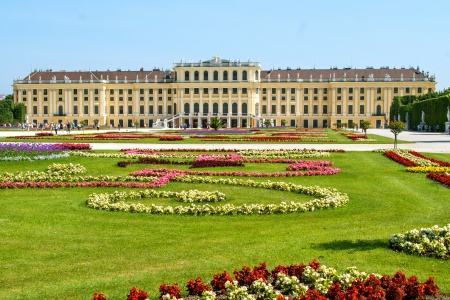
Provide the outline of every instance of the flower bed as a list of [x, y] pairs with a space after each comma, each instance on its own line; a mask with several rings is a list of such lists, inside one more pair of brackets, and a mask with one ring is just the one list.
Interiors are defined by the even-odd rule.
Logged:
[[416, 167], [407, 167], [406, 170], [407, 172], [418, 173], [443, 173], [450, 172], [450, 167], [445, 167], [427, 166], [420, 166]]
[[427, 173], [427, 178], [438, 182], [449, 188], [450, 188], [450, 175], [446, 174], [434, 173], [429, 173], [428, 175]]
[[446, 166], [444, 167], [450, 166], [450, 163], [437, 160], [427, 157], [416, 152], [411, 150], [401, 149], [393, 149], [389, 150], [384, 150], [383, 153], [385, 156], [397, 162], [409, 167], [414, 167], [419, 166], [423, 167], [428, 166], [433, 166], [437, 167], [442, 166]]
[[[132, 152], [138, 154], [158, 153], [161, 152], [187, 152], [191, 153], [196, 152], [225, 152], [229, 153], [230, 152], [234, 152], [242, 154], [241, 151], [245, 152], [248, 151], [259, 152], [263, 152], [274, 151], [272, 150], [258, 150], [250, 149], [246, 150], [236, 149], [228, 149], [222, 148], [208, 149], [192, 148], [186, 149], [173, 148], [169, 149], [123, 149], [119, 151], [123, 152], [127, 152], [125, 153]], [[313, 149], [309, 149], [303, 148], [305, 149], [295, 149], [285, 150], [281, 149], [277, 151], [287, 152], [291, 153], [292, 152], [302, 153], [321, 152], [330, 152], [328, 153], [337, 152], [346, 152], [342, 149], [331, 149], [323, 150]]]
[[[172, 175], [166, 182], [173, 181], [187, 183], [195, 183], [224, 184], [228, 185], [269, 189], [290, 192], [318, 197], [320, 198], [304, 203], [294, 202], [288, 203], [282, 202], [279, 204], [245, 204], [240, 206], [236, 206], [229, 204], [214, 206], [207, 204], [204, 205], [176, 206], [177, 207], [152, 205], [148, 206], [141, 204], [128, 204], [123, 201], [126, 199], [133, 199], [134, 194], [91, 194], [86, 201], [87, 206], [96, 209], [114, 211], [135, 212], [153, 214], [207, 215], [228, 215], [239, 214], [243, 215], [258, 214], [266, 214], [297, 213], [329, 208], [336, 208], [346, 204], [349, 196], [334, 189], [330, 189], [317, 187], [306, 187], [290, 183], [278, 182], [256, 182], [252, 180], [226, 179], [213, 179], [209, 177], [183, 175], [184, 171], [176, 170], [160, 170], [148, 170], [145, 175], [166, 177], [166, 172]], [[141, 176], [142, 172], [135, 172], [130, 175]]]
[[182, 136], [160, 136], [159, 139], [161, 141], [173, 141], [184, 140], [184, 137]]
[[237, 154], [230, 154], [224, 155], [216, 154], [214, 155], [204, 154], [198, 156], [191, 165], [190, 168], [203, 168], [207, 167], [230, 166], [244, 166], [244, 159], [241, 155]]
[[65, 150], [77, 151], [92, 150], [92, 148], [90, 144], [86, 144], [68, 143], [62, 143], [61, 145], [63, 146]]
[[64, 153], [65, 147], [61, 144], [52, 144], [30, 143], [0, 143], [0, 160], [8, 161], [12, 161], [29, 160], [27, 161], [50, 159], [63, 157], [67, 157], [70, 155], [68, 153]]
[[419, 230], [415, 229], [412, 230], [403, 234], [392, 234], [389, 240], [389, 247], [394, 250], [404, 252], [410, 254], [424, 256], [428, 256], [446, 259], [450, 258], [450, 223], [446, 226], [440, 228], [436, 225], [430, 228], [423, 228]]
[[[439, 293], [439, 288], [433, 277], [429, 277], [425, 282], [419, 282], [417, 277], [413, 276], [407, 279], [405, 274], [399, 271], [392, 277], [387, 275], [369, 274], [359, 271], [354, 267], [350, 267], [344, 272], [340, 273], [336, 269], [319, 264], [315, 259], [307, 265], [303, 264], [297, 265], [277, 266], [271, 271], [267, 270], [267, 264], [263, 263], [253, 268], [243, 266], [241, 270], [234, 270], [234, 280], [228, 272], [215, 274], [209, 285], [203, 282], [201, 278], [190, 279], [186, 286], [186, 293], [191, 297], [202, 300], [226, 299], [235, 300], [262, 300], [277, 299], [324, 300], [331, 299], [336, 300], [359, 299], [381, 300], [424, 299], [426, 295], [435, 295]], [[171, 285], [164, 283], [159, 288], [159, 300], [182, 299], [181, 289], [177, 283]], [[148, 293], [133, 287], [128, 299], [147, 299]], [[94, 300], [106, 300], [105, 294], [94, 294]]]
[[36, 131], [35, 136], [39, 137], [43, 137], [54, 136], [54, 133], [52, 132], [37, 132]]

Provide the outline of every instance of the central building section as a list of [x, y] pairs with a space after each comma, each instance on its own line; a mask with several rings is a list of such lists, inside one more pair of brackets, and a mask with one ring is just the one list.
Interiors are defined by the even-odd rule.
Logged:
[[261, 75], [261, 63], [248, 60], [247, 62], [226, 60], [217, 56], [208, 61], [188, 62], [181, 61], [173, 64], [174, 80], [173, 87], [177, 90], [174, 100], [180, 112], [171, 119], [175, 124], [185, 124], [192, 128], [207, 128], [211, 117], [216, 116], [227, 122], [227, 127], [242, 127], [246, 128], [260, 125], [259, 99]]

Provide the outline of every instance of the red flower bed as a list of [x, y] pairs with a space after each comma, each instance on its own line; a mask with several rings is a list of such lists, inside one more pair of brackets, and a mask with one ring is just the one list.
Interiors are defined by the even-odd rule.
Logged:
[[[303, 300], [361, 300], [365, 299], [376, 300], [423, 300], [428, 295], [435, 295], [439, 293], [439, 287], [434, 281], [434, 277], [429, 277], [427, 281], [421, 283], [416, 276], [408, 278], [402, 272], [398, 271], [392, 278], [387, 275], [383, 275], [379, 280], [374, 274], [370, 274], [364, 282], [359, 279], [354, 280], [351, 284], [344, 288], [341, 282], [337, 281], [332, 284], [325, 295], [322, 294], [311, 285], [305, 295], [301, 295], [298, 299]], [[267, 282], [274, 282], [279, 273], [283, 273], [290, 276], [296, 276], [301, 283], [307, 283], [309, 279], [303, 277], [303, 272], [306, 267], [304, 264], [298, 265], [282, 266], [278, 266], [270, 273], [266, 268], [266, 263], [264, 262], [252, 269], [244, 265], [240, 271], [234, 270], [233, 274], [239, 285], [248, 287], [255, 281], [261, 279]], [[215, 274], [211, 283], [211, 287], [202, 282], [201, 277], [195, 280], [191, 279], [186, 286], [189, 296], [199, 296], [205, 291], [209, 291], [213, 290], [217, 294], [226, 294], [225, 283], [233, 280], [229, 273], [225, 271], [221, 274]], [[180, 288], [177, 283], [170, 285], [164, 283], [159, 287], [160, 299], [167, 294], [172, 299], [179, 299], [182, 297]], [[133, 288], [130, 292], [127, 300], [140, 300], [149, 295], [146, 292]], [[315, 260], [308, 265], [316, 271], [321, 265]], [[94, 294], [94, 300], [106, 300], [103, 294]]]
[[92, 150], [92, 148], [90, 144], [85, 144], [67, 143], [63, 143], [61, 144], [65, 149], [70, 150]]
[[252, 271], [252, 269], [246, 266], [243, 266], [241, 271], [239, 271], [235, 270], [233, 273], [240, 286], [245, 286], [250, 287], [251, 284], [255, 281], [261, 279], [266, 283], [268, 276], [271, 274], [267, 271], [266, 266], [268, 265], [264, 262], [257, 266], [255, 266]]
[[431, 179], [432, 180], [436, 181], [450, 188], [450, 176], [445, 174], [439, 173], [429, 173], [428, 175], [427, 173], [427, 178]]
[[418, 166], [418, 164], [407, 159], [399, 155], [394, 152], [390, 151], [387, 151], [383, 153], [385, 156], [399, 163], [409, 167], [413, 167]]
[[34, 135], [40, 137], [54, 136], [54, 133], [52, 132], [38, 132]]
[[182, 136], [162, 136], [158, 139], [161, 141], [175, 141], [182, 140], [185, 138]]
[[356, 141], [360, 139], [367, 139], [367, 136], [363, 134], [349, 133], [341, 133], [341, 134], [350, 139], [354, 141]]
[[182, 298], [181, 291], [177, 283], [172, 284], [174, 285], [169, 286], [169, 285], [165, 283], [166, 284], [161, 285], [159, 289], [160, 295], [160, 299], [162, 299], [162, 296], [169, 294], [170, 296], [171, 299], [175, 298], [178, 299]]
[[[220, 140], [229, 139], [229, 137], [227, 136], [223, 136], [219, 135], [217, 136], [208, 136], [207, 138], [210, 140]], [[206, 137], [201, 135], [200, 135], [196, 135], [194, 136], [190, 136], [190, 138], [197, 138], [202, 139]]]
[[201, 296], [204, 290], [205, 291], [211, 291], [212, 289], [204, 283], [203, 283], [201, 278], [199, 276], [195, 281], [192, 279], [191, 278], [186, 287], [189, 295]]
[[442, 161], [427, 157], [421, 154], [411, 150], [409, 153], [415, 156], [423, 159], [428, 160], [434, 163], [436, 163], [440, 166], [443, 167], [450, 167], [450, 162], [446, 162]]

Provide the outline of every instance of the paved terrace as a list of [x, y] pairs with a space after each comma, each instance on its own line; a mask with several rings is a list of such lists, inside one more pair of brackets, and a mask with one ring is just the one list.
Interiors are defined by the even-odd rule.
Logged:
[[[212, 149], [216, 148], [227, 149], [319, 149], [343, 149], [347, 151], [370, 151], [378, 149], [386, 149], [393, 148], [393, 144], [365, 144], [361, 143], [347, 144], [215, 144], [211, 143], [207, 144], [146, 144], [130, 143], [126, 144], [114, 143], [91, 143], [93, 150], [116, 150], [134, 148], [159, 149], [168, 149], [176, 147], [182, 149]], [[398, 140], [403, 141], [412, 142], [405, 144], [398, 144], [398, 148], [409, 149], [424, 153], [450, 153], [450, 135], [442, 133], [416, 132], [411, 131], [405, 131], [398, 135]], [[36, 130], [28, 131], [0, 131], [0, 137], [13, 136], [28, 136], [35, 135]], [[394, 136], [389, 129], [369, 129], [367, 133], [393, 138]], [[112, 130], [104, 130], [96, 131], [90, 130], [85, 133], [94, 133], [109, 132]], [[157, 131], [157, 129], [139, 129], [139, 132], [152, 132]], [[135, 132], [135, 129], [128, 129], [124, 128], [119, 132]], [[73, 130], [72, 134], [82, 134], [84, 131]], [[64, 132], [59, 133], [64, 135]]]

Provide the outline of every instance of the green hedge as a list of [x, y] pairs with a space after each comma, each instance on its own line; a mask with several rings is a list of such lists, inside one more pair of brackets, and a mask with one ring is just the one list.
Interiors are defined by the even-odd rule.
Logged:
[[446, 94], [436, 98], [419, 102], [412, 103], [411, 110], [409, 114], [410, 128], [413, 128], [421, 123], [422, 110], [425, 114], [425, 123], [430, 126], [432, 126], [432, 130], [434, 131], [435, 126], [439, 124], [439, 131], [443, 132], [444, 130], [445, 122], [447, 122], [447, 107], [450, 106], [450, 94]]
[[439, 131], [442, 132], [445, 130], [445, 122], [447, 122], [447, 109], [450, 105], [450, 92], [439, 95], [438, 97], [406, 104], [407, 105], [402, 105], [402, 97], [395, 97], [390, 109], [390, 119], [392, 122], [399, 113], [402, 121], [406, 121], [406, 115], [408, 112], [409, 124], [409, 129], [414, 129], [421, 123], [422, 111], [425, 113], [425, 124], [432, 127], [431, 131], [435, 131], [435, 126], [439, 124]]

